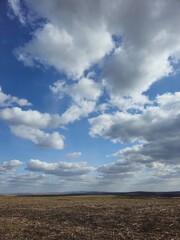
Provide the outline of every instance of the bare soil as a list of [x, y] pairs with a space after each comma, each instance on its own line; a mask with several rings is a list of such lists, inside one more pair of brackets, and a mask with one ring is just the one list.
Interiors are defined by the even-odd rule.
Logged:
[[105, 239], [112, 240], [161, 240], [180, 240], [180, 198], [131, 198], [111, 196], [86, 196], [52, 197], [28, 197], [6, 196], [0, 196], [0, 240], [41, 240], [39, 239], [56, 240], [77, 239], [79, 240], [94, 239], [101, 240]]

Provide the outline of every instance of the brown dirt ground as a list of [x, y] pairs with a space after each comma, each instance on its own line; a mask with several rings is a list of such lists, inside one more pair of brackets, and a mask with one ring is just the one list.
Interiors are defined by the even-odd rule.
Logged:
[[0, 196], [0, 240], [38, 240], [42, 239], [53, 240], [68, 240], [73, 239], [84, 240], [88, 239], [97, 240], [101, 240], [105, 239], [114, 240], [180, 240], [180, 198], [134, 198], [136, 199], [122, 197], [110, 196], [96, 196], [42, 197], [27, 197], [5, 196]]

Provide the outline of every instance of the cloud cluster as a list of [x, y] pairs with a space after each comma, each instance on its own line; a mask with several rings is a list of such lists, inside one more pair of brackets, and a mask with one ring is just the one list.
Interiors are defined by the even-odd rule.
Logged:
[[113, 141], [114, 142], [124, 142], [147, 141], [145, 142], [156, 141], [163, 139], [178, 138], [180, 129], [179, 126], [179, 119], [180, 93], [178, 92], [173, 94], [166, 94], [157, 97], [155, 101], [155, 105], [147, 107], [144, 111], [135, 114], [128, 112], [122, 112], [118, 111], [113, 114], [103, 114], [89, 120], [91, 127], [90, 133], [92, 137], [97, 135]]
[[[52, 66], [59, 71], [63, 71], [69, 76], [78, 78], [95, 63], [101, 63], [105, 56], [110, 55], [107, 59], [103, 61], [104, 67], [103, 76], [104, 82], [111, 96], [127, 96], [141, 93], [147, 90], [153, 83], [175, 71], [173, 63], [179, 60], [180, 45], [178, 40], [180, 35], [180, 31], [176, 27], [179, 21], [179, 14], [178, 10], [180, 5], [179, 1], [174, 0], [170, 2], [162, 0], [155, 1], [139, 0], [135, 2], [131, 0], [124, 1], [114, 0], [110, 2], [105, 0], [84, 2], [83, 0], [79, 0], [75, 2], [69, 1], [66, 2], [57, 0], [49, 2], [48, 0], [43, 1], [25, 0], [27, 6], [37, 14], [41, 18], [46, 19], [45, 23], [33, 33], [32, 38], [29, 42], [17, 49], [17, 55], [19, 59], [25, 63], [31, 63], [38, 62], [44, 65]], [[21, 17], [20, 11], [14, 11], [17, 16]], [[19, 7], [19, 1], [16, 1], [15, 6]], [[16, 7], [10, 6], [14, 9]]]
[[0, 166], [0, 174], [9, 173], [7, 174], [12, 173], [17, 170], [16, 169], [16, 168], [24, 163], [20, 162], [22, 161], [16, 160], [10, 160], [12, 161], [7, 161], [2, 163]]
[[87, 78], [81, 78], [79, 81], [70, 85], [68, 85], [63, 81], [58, 81], [53, 84], [50, 88], [53, 93], [58, 95], [59, 98], [62, 98], [64, 94], [66, 94], [70, 96], [75, 103], [79, 104], [79, 102], [86, 100], [96, 101], [100, 96], [101, 94], [101, 88], [100, 84], [97, 83], [91, 79]]
[[50, 133], [46, 133], [43, 131], [39, 129], [31, 127], [21, 125], [19, 126], [10, 126], [11, 131], [14, 135], [19, 137], [25, 139], [29, 140], [35, 143], [37, 146], [46, 148], [50, 148], [59, 150], [64, 148], [64, 137], [57, 132]]
[[20, 99], [14, 96], [8, 95], [10, 94], [5, 94], [2, 90], [0, 86], [0, 108], [3, 107], [7, 107], [15, 105], [22, 106], [20, 107], [27, 106], [31, 106], [31, 103], [29, 102], [25, 99]]
[[[53, 115], [46, 113], [40, 113], [39, 111], [28, 109], [29, 110], [24, 110], [21, 108], [25, 106], [28, 107], [32, 105], [25, 99], [21, 99], [4, 93], [0, 89], [0, 120], [3, 121], [9, 125], [11, 131], [15, 136], [32, 141], [38, 146], [43, 147], [55, 149], [59, 150], [64, 148], [64, 136], [60, 135], [58, 131], [47, 133], [40, 129], [51, 129], [59, 127], [60, 123], [60, 116], [56, 114], [57, 115]], [[19, 105], [18, 106], [13, 105]]]
[[101, 90], [101, 85], [95, 82], [94, 80], [86, 78], [81, 78], [79, 81], [72, 84], [68, 85], [63, 81], [58, 81], [53, 84], [50, 88], [53, 94], [55, 94], [58, 98], [62, 99], [65, 94], [71, 98], [71, 104], [61, 116], [60, 121], [60, 123], [64, 125], [65, 124], [71, 123], [81, 118], [82, 117], [87, 117], [91, 112], [95, 111], [97, 103], [98, 100], [101, 95], [102, 91]]
[[109, 14], [110, 14], [114, 17], [110, 19], [110, 28], [115, 30], [114, 34], [117, 34], [119, 29], [119, 35], [122, 36], [120, 47], [115, 50], [114, 53], [107, 63], [104, 72], [104, 77], [108, 88], [113, 96], [120, 95], [124, 96], [129, 95], [133, 95], [145, 91], [150, 87], [152, 83], [174, 72], [173, 63], [176, 59], [177, 54], [180, 50], [180, 45], [178, 40], [180, 35], [180, 31], [175, 28], [175, 26], [179, 20], [178, 9], [180, 5], [179, 1], [174, 1], [170, 2], [162, 0], [155, 1], [141, 0], [135, 1], [129, 0], [125, 3], [122, 1], [113, 1], [117, 8], [110, 8]]
[[26, 0], [26, 4], [31, 8], [41, 17], [47, 19], [47, 22], [33, 33], [33, 37], [31, 41], [27, 43], [24, 47], [20, 47], [17, 51], [18, 58], [26, 64], [30, 63], [31, 65], [38, 62], [44, 65], [52, 66], [59, 71], [63, 71], [68, 75], [75, 78], [79, 77], [83, 74], [84, 70], [88, 69], [91, 65], [97, 62], [112, 50], [113, 46], [111, 35], [107, 30], [107, 28], [102, 20], [96, 18], [98, 25], [93, 21], [91, 14], [95, 12], [95, 0], [92, 3], [88, 2], [78, 1], [74, 2], [68, 1], [65, 4], [64, 1], [44, 1], [30, 1]]
[[59, 116], [57, 115], [51, 115], [47, 113], [41, 113], [35, 110], [22, 110], [21, 108], [17, 107], [13, 107], [11, 108], [5, 108], [1, 110], [0, 115], [0, 119], [12, 125], [21, 125], [34, 127], [39, 128], [53, 128], [58, 127], [59, 123]]
[[43, 162], [39, 160], [36, 160], [32, 159], [28, 162], [27, 166], [27, 170], [34, 172], [40, 172], [46, 174], [50, 174], [62, 177], [68, 177], [85, 175], [95, 170], [96, 169], [90, 166], [85, 162], [59, 162], [53, 163]]
[[7, 162], [2, 163], [0, 167], [0, 176], [1, 192], [8, 192], [7, 189], [12, 192], [18, 193], [18, 191], [27, 193], [27, 191], [32, 193], [36, 192], [40, 193], [41, 192], [46, 192], [50, 189], [51, 192], [60, 190], [65, 189], [67, 192], [67, 187], [69, 187], [71, 191], [74, 190], [74, 182], [76, 182], [76, 190], [83, 185], [87, 188], [94, 180], [91, 175], [96, 169], [85, 162], [66, 162], [62, 161], [58, 162], [48, 162], [32, 159], [25, 163], [24, 170], [29, 171], [25, 173], [19, 173], [16, 169], [19, 165], [24, 164], [18, 160], [14, 160]]
[[[158, 152], [161, 158], [161, 160], [158, 159], [158, 156], [153, 157], [153, 154], [149, 153], [146, 155], [142, 150], [143, 146], [139, 145], [135, 145], [126, 149], [120, 150], [119, 152], [112, 154], [116, 157], [120, 160], [118, 160], [109, 164], [105, 164], [99, 167], [98, 170], [99, 173], [98, 180], [101, 185], [105, 185], [115, 186], [115, 184], [128, 183], [127, 187], [132, 187], [132, 190], [136, 189], [143, 190], [149, 190], [153, 189], [161, 192], [163, 188], [167, 191], [167, 190], [171, 191], [178, 188], [178, 183], [180, 179], [180, 165], [178, 160], [176, 158], [176, 162], [169, 159], [162, 159], [162, 154], [160, 153], [161, 149], [158, 149]], [[154, 155], [158, 154], [156, 148], [156, 152]], [[158, 187], [161, 186], [161, 188]]]
[[[70, 1], [56, 0], [52, 1], [46, 0], [25, 0], [24, 3], [41, 21], [33, 31], [28, 42], [16, 49], [16, 57], [25, 64], [31, 66], [42, 65], [51, 67], [66, 74], [68, 81], [60, 80], [50, 86], [51, 92], [61, 100], [65, 95], [69, 97], [71, 101], [69, 106], [61, 116], [30, 110], [21, 110], [21, 106], [31, 106], [28, 101], [7, 95], [0, 91], [0, 106], [7, 108], [0, 110], [0, 120], [8, 123], [13, 134], [22, 138], [30, 140], [39, 146], [49, 147], [59, 149], [63, 149], [63, 137], [57, 132], [45, 132], [45, 130], [59, 127], [73, 122], [94, 112], [100, 114], [89, 119], [90, 127], [90, 133], [92, 137], [98, 136], [116, 143], [132, 143], [133, 146], [124, 149], [112, 154], [119, 159], [112, 163], [100, 166], [97, 170], [98, 176], [94, 177], [96, 183], [104, 185], [126, 180], [150, 183], [178, 178], [180, 171], [179, 161], [180, 137], [180, 92], [163, 94], [150, 101], [145, 94], [152, 84], [171, 75], [175, 75], [180, 58], [180, 28], [178, 28], [180, 17], [179, 13], [180, 1], [174, 0], [170, 1], [162, 0], [151, 1], [147, 0], [112, 0]], [[57, 176], [82, 176], [96, 170], [85, 163], [49, 163], [31, 159], [26, 170]], [[25, 15], [19, 1], [8, 0], [9, 6], [21, 23], [25, 25]], [[94, 71], [95, 79], [91, 79], [94, 65], [98, 65], [98, 70]], [[79, 156], [79, 153], [71, 153], [69, 157]], [[7, 167], [1, 165], [1, 171], [5, 172]]]
[[[180, 165], [178, 161], [176, 165], [174, 162], [159, 161], [156, 159], [143, 158], [145, 159], [138, 158], [141, 156], [141, 145], [135, 145], [135, 146], [120, 150], [119, 152], [113, 154], [114, 157], [118, 157], [118, 161], [102, 165], [97, 168], [92, 167], [85, 162], [66, 162], [62, 161], [58, 162], [47, 162], [34, 159], [29, 160], [25, 165], [25, 169], [29, 173], [20, 173], [16, 172], [16, 168], [24, 163], [18, 160], [12, 160], [8, 162], [3, 162], [0, 168], [0, 180], [2, 191], [6, 191], [6, 186], [10, 189], [16, 186], [16, 189], [21, 191], [26, 192], [26, 188], [31, 189], [31, 192], [42, 190], [46, 191], [51, 186], [51, 190], [57, 191], [59, 184], [63, 190], [65, 186], [75, 191], [75, 190], [82, 189], [83, 186], [90, 190], [98, 190], [113, 191], [119, 189], [123, 189], [127, 191], [133, 189], [139, 189], [143, 190], [147, 189], [151, 190], [152, 185], [158, 191], [163, 190], [158, 188], [158, 183], [160, 183], [162, 188], [171, 190], [177, 188], [177, 182], [179, 181]], [[74, 186], [74, 182], [76, 182], [76, 186]]]
[[[32, 35], [32, 39], [23, 46], [19, 47], [16, 52], [19, 59], [26, 63], [38, 62], [44, 65], [52, 66], [59, 71], [64, 71], [66, 75], [75, 78], [79, 82], [69, 86], [60, 80], [50, 87], [52, 91], [60, 95], [69, 94], [73, 102], [62, 117], [62, 124], [68, 123], [87, 115], [96, 109], [94, 99], [97, 98], [95, 94], [100, 95], [100, 87], [93, 81], [83, 77], [83, 73], [96, 63], [100, 64], [103, 69], [101, 80], [109, 95], [111, 104], [117, 107], [121, 110], [142, 107], [149, 102], [148, 98], [142, 95], [153, 83], [175, 72], [175, 65], [179, 60], [180, 45], [179, 43], [180, 31], [174, 27], [179, 23], [179, 14], [177, 10], [180, 5], [178, 1], [174, 0], [170, 3], [166, 1], [162, 0], [155, 1], [141, 0], [136, 1], [128, 0], [126, 2], [114, 0], [110, 2], [102, 0], [98, 1], [85, 2], [81, 0], [75, 2], [69, 1], [42, 1], [26, 0], [25, 2], [28, 8], [41, 18], [46, 19], [39, 29], [38, 27]], [[18, 1], [15, 5], [19, 6]]]
[[138, 179], [149, 177], [148, 182], [149, 183], [156, 180], [156, 183], [160, 181], [169, 179], [174, 180], [179, 178], [179, 170], [180, 166], [179, 162], [180, 136], [180, 129], [179, 125], [180, 119], [180, 93], [179, 92], [172, 94], [169, 93], [156, 97], [156, 104], [147, 108], [142, 112], [138, 114], [134, 114], [126, 112], [118, 112], [113, 115], [109, 114], [105, 114], [89, 120], [92, 126], [90, 133], [93, 136], [100, 136], [104, 138], [109, 139], [114, 142], [128, 143], [131, 142], [135, 144], [131, 147], [124, 148], [112, 155], [113, 156], [118, 158], [119, 160], [113, 163], [102, 165], [98, 170], [101, 176], [101, 181], [109, 179], [110, 183], [119, 179], [130, 178], [128, 179], [139, 177]]

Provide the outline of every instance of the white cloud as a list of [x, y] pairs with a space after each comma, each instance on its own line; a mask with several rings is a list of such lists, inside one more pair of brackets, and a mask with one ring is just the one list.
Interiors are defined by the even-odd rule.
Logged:
[[[136, 145], [125, 148], [111, 155], [118, 158], [119, 160], [113, 163], [103, 165], [98, 168], [100, 174], [99, 181], [103, 184], [107, 183], [112, 184], [123, 179], [130, 179], [138, 184], [135, 186], [138, 187], [143, 183], [146, 189], [147, 186], [151, 186], [155, 180], [157, 184], [164, 180], [163, 186], [168, 186], [168, 178], [174, 186], [178, 182], [180, 163], [179, 165], [180, 133], [179, 117], [180, 115], [180, 94], [179, 92], [172, 94], [168, 93], [157, 97], [154, 106], [149, 106], [140, 113], [133, 114], [126, 112], [118, 112], [114, 114], [103, 114], [90, 120], [92, 127], [90, 132], [92, 136], [100, 136], [117, 143], [118, 142], [125, 143], [134, 142]], [[139, 142], [137, 145], [136, 141]]]
[[108, 102], [112, 105], [110, 106], [115, 106], [120, 110], [124, 112], [125, 110], [125, 112], [129, 110], [137, 111], [142, 111], [144, 110], [146, 105], [150, 105], [154, 103], [148, 99], [150, 98], [147, 97], [147, 96], [139, 94], [137, 94], [137, 95], [125, 97], [120, 96], [116, 95], [111, 95], [110, 101]]
[[158, 95], [157, 98], [157, 103], [161, 106], [167, 111], [174, 111], [172, 110], [180, 108], [180, 92], [177, 92], [173, 94], [169, 93], [166, 93], [162, 95]]
[[2, 90], [0, 86], [0, 107], [6, 107], [16, 105], [18, 105], [22, 107], [25, 106], [31, 106], [32, 104], [25, 99], [20, 99], [14, 96], [8, 95], [10, 94], [5, 94]]
[[56, 114], [57, 115], [53, 115], [46, 113], [41, 113], [35, 110], [22, 110], [21, 108], [17, 107], [12, 107], [10, 108], [5, 108], [0, 111], [0, 120], [1, 120], [9, 124], [11, 132], [16, 136], [20, 137], [20, 138], [29, 140], [36, 144], [36, 145], [40, 147], [44, 147], [56, 149], [63, 149], [64, 147], [64, 136], [59, 134], [60, 133], [56, 131], [51, 133], [47, 133], [39, 129], [51, 129], [59, 127], [60, 123], [60, 116]]
[[[122, 97], [136, 94], [140, 94], [148, 89], [152, 83], [174, 72], [173, 62], [179, 61], [180, 44], [179, 43], [180, 32], [176, 27], [179, 22], [179, 1], [173, 0], [171, 2], [159, 0], [158, 1], [138, 0], [135, 3], [133, 0], [121, 1], [117, 0], [107, 1], [101, 0], [97, 2], [94, 0], [86, 2], [79, 0], [75, 2], [69, 1], [67, 2], [55, 0], [54, 1], [42, 0], [37, 1], [33, 0], [26, 0], [27, 6], [32, 9], [41, 17], [47, 19], [46, 23], [40, 28], [33, 33], [32, 39], [17, 51], [21, 61], [33, 63], [33, 61], [52, 66], [58, 70], [63, 71], [68, 75], [76, 78], [82, 76], [84, 70], [86, 70], [95, 63], [100, 63], [105, 56], [111, 53], [104, 65], [103, 79], [110, 95], [114, 97], [121, 95]], [[112, 41], [114, 36], [118, 39], [119, 44]]]
[[19, 20], [21, 24], [25, 25], [26, 21], [24, 14], [21, 7], [21, 3], [20, 0], [8, 0], [9, 7], [12, 12], [13, 13], [9, 12], [8, 15], [9, 17], [13, 17], [12, 13], [17, 17], [18, 17]]
[[96, 104], [102, 92], [101, 93], [101, 88], [100, 84], [97, 83], [90, 79], [85, 78], [81, 78], [78, 82], [68, 85], [63, 81], [59, 81], [55, 82], [52, 86], [50, 86], [51, 91], [55, 94], [60, 98], [62, 98], [64, 94], [65, 94], [71, 97], [72, 102], [65, 112], [61, 115], [60, 122], [62, 125], [74, 122], [75, 120], [79, 120], [82, 117], [87, 117], [91, 112], [95, 111], [96, 107]]
[[68, 153], [66, 156], [66, 158], [75, 159], [73, 158], [78, 158], [83, 154], [80, 152], [71, 152], [73, 153]]
[[[104, 164], [98, 168], [99, 175], [97, 178], [97, 185], [99, 181], [100, 186], [106, 186], [106, 187], [110, 186], [122, 189], [124, 185], [128, 185], [126, 191], [129, 191], [129, 189], [133, 189], [133, 191], [138, 190], [146, 190], [152, 191], [152, 187], [158, 191], [162, 191], [163, 187], [167, 191], [168, 188], [171, 192], [173, 186], [176, 189], [179, 178], [180, 168], [180, 164], [169, 164], [158, 162], [151, 162], [149, 163], [145, 161], [141, 162], [136, 159], [130, 158], [132, 159], [126, 158], [126, 155], [124, 155], [125, 159], [121, 154], [121, 160], [118, 160], [109, 164]], [[153, 186], [155, 182], [156, 186]]]
[[83, 117], [87, 117], [90, 113], [94, 111], [96, 107], [96, 103], [93, 101], [81, 101], [79, 105], [73, 104], [64, 112], [61, 116], [60, 122], [62, 125], [74, 122], [74, 121], [78, 120]]
[[148, 89], [153, 83], [162, 78], [169, 75], [173, 70], [168, 59], [171, 55], [171, 53], [166, 53], [156, 50], [156, 53], [149, 52], [145, 49], [144, 51], [136, 48], [136, 46], [128, 46], [129, 50], [124, 47], [125, 49], [116, 50], [114, 54], [107, 64], [103, 74], [105, 84], [110, 91], [110, 95], [113, 97], [121, 95], [122, 96], [131, 96], [135, 95], [140, 94]]
[[130, 173], [130, 175], [134, 172], [138, 170], [139, 170], [139, 168], [138, 164], [134, 164], [132, 160], [132, 162], [124, 161], [117, 161], [112, 163], [103, 165], [98, 168], [98, 172], [99, 172], [107, 176], [109, 175], [113, 175], [112, 178], [116, 178], [118, 176], [116, 176], [117, 174], [120, 178], [122, 175], [122, 178], [126, 177], [127, 174], [128, 178]]
[[[27, 64], [29, 62], [32, 64], [34, 61], [34, 65], [38, 62], [44, 65], [52, 66], [59, 71], [64, 71], [68, 75], [75, 78], [82, 76], [84, 71], [103, 57], [113, 48], [113, 44], [111, 38], [111, 36], [105, 29], [101, 28], [96, 29], [96, 31], [92, 31], [88, 26], [84, 26], [81, 22], [80, 26], [76, 26], [77, 22], [75, 23], [73, 19], [71, 19], [72, 25], [70, 29], [64, 27], [55, 23], [49, 23], [45, 24], [42, 28], [37, 30], [34, 34], [33, 39], [23, 47], [17, 49], [16, 53], [19, 59]], [[101, 37], [101, 42], [98, 41]], [[59, 17], [61, 14], [59, 12]], [[58, 10], [61, 12], [61, 9]], [[45, 5], [43, 2], [43, 6]]]
[[45, 174], [49, 174], [58, 176], [63, 177], [68, 177], [85, 175], [95, 170], [96, 169], [90, 166], [85, 162], [57, 162], [53, 163], [43, 162], [39, 160], [32, 159], [27, 163], [27, 167], [26, 169], [33, 172], [41, 172]]
[[[116, 7], [112, 7], [109, 12], [112, 16], [109, 22], [110, 28], [115, 34], [121, 37], [121, 42], [120, 46], [108, 60], [105, 66], [104, 75], [107, 87], [110, 91], [110, 95], [116, 95], [127, 96], [137, 94], [147, 90], [151, 85], [151, 84], [168, 75], [174, 71], [172, 63], [170, 59], [174, 59], [180, 50], [180, 45], [178, 40], [180, 35], [180, 31], [175, 28], [179, 21], [179, 15], [177, 10], [180, 5], [179, 1], [172, 1], [171, 3], [167, 1], [147, 1], [149, 0], [141, 1], [142, 0], [135, 1], [129, 0], [125, 3], [122, 1], [114, 1]], [[111, 10], [112, 8], [113, 14], [112, 14]]]
[[[44, 1], [26, 0], [26, 4], [30, 9], [35, 11], [37, 15], [47, 20], [41, 28], [36, 29], [32, 36], [32, 39], [17, 51], [22, 61], [32, 64], [34, 62], [55, 67], [58, 71], [64, 71], [66, 75], [76, 78], [78, 81], [70, 85], [62, 81], [55, 82], [51, 87], [52, 92], [57, 94], [62, 98], [64, 93], [71, 97], [72, 102], [65, 112], [63, 113], [60, 121], [62, 125], [70, 123], [82, 117], [86, 117], [90, 113], [97, 110], [96, 106], [98, 98], [102, 95], [102, 89], [105, 87], [110, 98], [110, 104], [124, 111], [130, 110], [132, 108], [137, 111], [144, 109], [144, 104], [151, 104], [148, 98], [143, 95], [143, 92], [147, 90], [153, 83], [176, 71], [174, 63], [179, 61], [180, 44], [179, 43], [180, 31], [175, 27], [179, 22], [179, 2], [174, 0], [170, 3], [166, 1], [157, 0], [159, 1], [138, 0], [135, 2], [131, 0], [125, 2], [116, 0], [110, 1], [90, 1], [86, 2], [79, 0], [75, 2], [53, 1]], [[83, 78], [83, 72], [93, 66], [94, 63], [99, 63], [103, 69], [102, 80], [103, 86], [90, 79]], [[104, 98], [103, 100], [105, 105], [108, 100]], [[108, 58], [103, 59], [106, 54]]]
[[89, 120], [92, 127], [90, 131], [91, 136], [95, 136], [97, 135], [111, 140], [115, 142], [119, 142], [150, 141], [155, 141], [163, 136], [163, 138], [178, 137], [179, 130], [179, 114], [180, 94], [178, 93], [159, 96], [155, 102], [158, 106], [150, 106], [145, 109], [142, 113], [132, 114], [128, 112], [116, 112], [113, 114], [103, 114]]
[[61, 135], [57, 132], [50, 133], [46, 133], [36, 128], [29, 127], [21, 125], [19, 126], [10, 126], [11, 131], [14, 135], [31, 141], [34, 142], [37, 146], [42, 147], [55, 149], [59, 150], [64, 148], [64, 136]]
[[17, 170], [16, 169], [16, 168], [24, 163], [20, 162], [22, 161], [16, 160], [10, 160], [12, 161], [7, 161], [3, 162], [0, 166], [0, 173], [11, 173]]
[[60, 123], [60, 116], [57, 114], [53, 115], [46, 113], [40, 113], [39, 111], [33, 110], [27, 109], [29, 110], [24, 110], [19, 107], [13, 107], [13, 105], [26, 106], [32, 106], [26, 99], [20, 99], [16, 97], [6, 94], [2, 92], [0, 87], [0, 107], [3, 107], [0, 110], [0, 120], [5, 122], [10, 125], [11, 132], [16, 136], [29, 140], [33, 142], [38, 146], [56, 149], [64, 149], [64, 137], [57, 132], [50, 133], [46, 133], [39, 129], [50, 129], [59, 127]]
[[53, 84], [50, 88], [52, 92], [61, 98], [62, 98], [64, 94], [66, 94], [70, 96], [74, 102], [78, 104], [82, 101], [84, 100], [88, 100], [97, 101], [100, 96], [102, 92], [101, 91], [101, 85], [97, 83], [91, 79], [86, 78], [82, 78], [76, 83], [74, 83], [70, 85], [66, 85], [64, 81], [58, 81]]
[[21, 108], [17, 107], [14, 107], [10, 108], [6, 108], [1, 110], [0, 113], [0, 120], [2, 120], [12, 125], [22, 125], [40, 128], [51, 128], [58, 127], [59, 123], [59, 115], [51, 115], [47, 113], [41, 113], [35, 110], [22, 110]]
[[46, 65], [53, 66], [59, 71], [63, 71], [68, 75], [77, 78], [83, 75], [84, 70], [88, 69], [92, 65], [100, 60], [114, 48], [114, 45], [110, 34], [107, 30], [107, 26], [104, 20], [103, 15], [104, 2], [90, 1], [86, 2], [82, 1], [70, 2], [59, 1], [55, 0], [50, 2], [46, 0], [44, 1], [32, 1], [26, 0], [27, 5], [43, 18], [47, 19], [47, 23], [41, 28], [36, 30], [31, 41], [19, 48], [16, 52], [20, 60], [28, 64], [32, 65], [34, 61]]

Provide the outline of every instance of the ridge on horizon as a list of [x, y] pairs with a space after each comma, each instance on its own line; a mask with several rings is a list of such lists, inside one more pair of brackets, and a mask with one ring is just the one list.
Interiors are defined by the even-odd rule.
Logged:
[[26, 193], [22, 193], [4, 194], [0, 193], [0, 196], [76, 196], [101, 195], [103, 196], [108, 195], [123, 196], [132, 197], [130, 196], [139, 197], [143, 196], [150, 197], [180, 197], [180, 191], [160, 191], [162, 192], [156, 191], [139, 191], [121, 192], [117, 192], [95, 191], [70, 191], [68, 192], [55, 192], [37, 193], [30, 193], [32, 192]]

